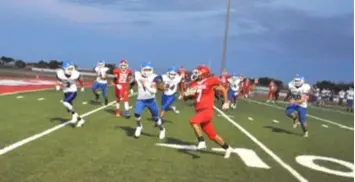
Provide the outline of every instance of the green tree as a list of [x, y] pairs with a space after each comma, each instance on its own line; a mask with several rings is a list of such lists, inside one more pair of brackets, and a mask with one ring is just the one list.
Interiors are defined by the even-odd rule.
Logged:
[[25, 68], [26, 67], [26, 63], [25, 62], [21, 60], [17, 60], [16, 62], [15, 60], [15, 66], [18, 68]]
[[3, 63], [7, 63], [7, 64], [15, 61], [15, 59], [10, 57], [3, 56], [0, 58]]
[[51, 60], [48, 64], [49, 68], [52, 69], [56, 69], [60, 67], [61, 65], [61, 63], [57, 60]]
[[42, 60], [40, 60], [36, 65], [36, 67], [43, 68], [48, 68], [49, 66], [49, 65], [46, 61]]

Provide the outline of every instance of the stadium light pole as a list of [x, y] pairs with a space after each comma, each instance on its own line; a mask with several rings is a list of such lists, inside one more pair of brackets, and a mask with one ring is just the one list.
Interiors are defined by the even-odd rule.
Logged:
[[226, 60], [227, 54], [228, 40], [229, 28], [230, 18], [230, 14], [231, 0], [226, 0], [226, 13], [225, 26], [224, 39], [223, 44], [223, 48], [221, 64], [221, 74], [226, 67]]

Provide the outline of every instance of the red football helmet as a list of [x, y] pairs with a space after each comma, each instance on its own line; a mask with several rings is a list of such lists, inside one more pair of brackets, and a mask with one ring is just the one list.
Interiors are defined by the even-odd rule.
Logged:
[[123, 70], [124, 70], [128, 69], [128, 64], [127, 60], [121, 60], [119, 64], [120, 69]]
[[191, 80], [199, 80], [209, 77], [211, 74], [210, 70], [207, 66], [203, 65], [198, 66], [195, 70], [192, 71]]

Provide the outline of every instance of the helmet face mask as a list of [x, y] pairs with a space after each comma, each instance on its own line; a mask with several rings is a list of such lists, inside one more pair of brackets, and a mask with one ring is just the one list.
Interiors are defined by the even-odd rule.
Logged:
[[196, 70], [193, 70], [191, 76], [191, 80], [196, 81], [194, 80], [198, 80], [201, 74], [199, 70], [198, 69], [194, 69]]
[[124, 71], [128, 69], [128, 64], [126, 60], [121, 60], [119, 66], [120, 69]]
[[295, 78], [293, 82], [294, 82], [295, 87], [301, 87], [302, 86], [304, 82], [303, 79], [297, 78]]
[[71, 75], [72, 73], [75, 69], [74, 65], [67, 67], [64, 69], [66, 75]]
[[174, 79], [176, 77], [177, 73], [172, 71], [170, 72], [168, 72], [168, 76], [170, 79]]
[[141, 74], [145, 77], [147, 77], [153, 74], [153, 68], [149, 67], [145, 67], [141, 69]]

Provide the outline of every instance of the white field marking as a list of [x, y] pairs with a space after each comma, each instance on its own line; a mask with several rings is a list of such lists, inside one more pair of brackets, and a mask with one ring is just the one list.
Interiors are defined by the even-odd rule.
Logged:
[[[336, 122], [321, 118], [313, 115], [307, 114], [307, 117], [315, 119], [329, 124], [335, 125], [341, 128], [349, 130], [354, 131], [354, 128], [347, 126], [341, 124]], [[258, 102], [260, 101], [251, 100], [251, 102], [253, 102], [257, 104], [263, 105], [275, 108], [277, 109], [284, 110], [284, 108], [274, 105], [271, 105], [266, 103]]]
[[224, 118], [237, 128], [248, 137], [263, 150], [278, 163], [284, 168], [299, 181], [302, 182], [307, 182], [309, 181], [305, 178], [299, 173], [289, 165], [287, 164], [279, 157], [272, 151], [268, 148], [250, 133], [240, 125], [236, 122], [230, 118], [222, 111], [216, 107], [214, 105], [214, 109], [224, 116]]
[[[19, 141], [7, 146], [0, 150], [0, 156], [13, 150], [24, 145], [33, 141], [37, 139], [47, 135], [57, 130], [62, 128], [67, 125], [70, 124], [70, 121], [67, 121], [67, 122], [57, 125], [40, 133], [34, 135]], [[117, 102], [113, 101], [112, 103], [111, 101], [108, 105], [99, 107], [95, 109], [81, 115], [82, 118], [84, 118], [99, 111], [108, 107]], [[130, 97], [132, 96], [134, 95], [130, 95]]]
[[17, 96], [16, 99], [20, 99], [24, 98], [24, 96]]
[[255, 120], [251, 117], [248, 117], [248, 120], [253, 121]]
[[46, 98], [41, 97], [41, 98], [36, 99], [39, 101], [45, 100], [44, 99]]
[[11, 92], [0, 94], [0, 96], [15, 95], [15, 94], [24, 93], [29, 93], [43, 91], [54, 90], [54, 88], [47, 88], [43, 89], [37, 89], [25, 91], [19, 91]]
[[86, 101], [81, 103], [84, 105], [88, 104], [87, 103]]
[[329, 128], [329, 126], [324, 124], [322, 124], [322, 127], [327, 128]]
[[277, 120], [273, 120], [274, 123], [279, 123], [279, 121]]

